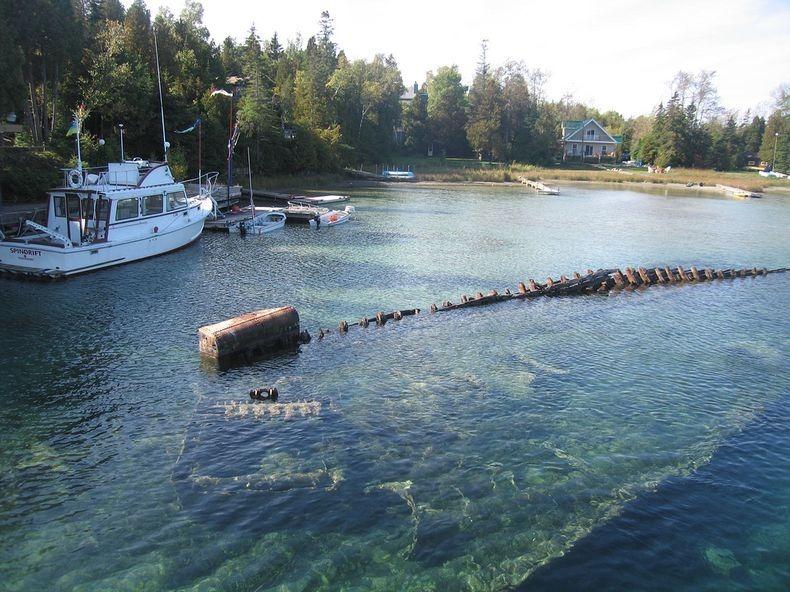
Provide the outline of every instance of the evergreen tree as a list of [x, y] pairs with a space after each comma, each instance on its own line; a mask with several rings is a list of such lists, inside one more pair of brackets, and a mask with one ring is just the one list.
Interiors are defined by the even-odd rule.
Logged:
[[468, 152], [465, 129], [466, 121], [466, 90], [461, 81], [461, 76], [456, 65], [440, 67], [435, 75], [430, 76], [427, 84], [428, 92], [428, 98], [427, 109], [431, 142], [436, 144], [435, 148], [443, 150], [450, 156], [465, 156]]
[[501, 159], [504, 155], [502, 136], [502, 126], [503, 106], [502, 87], [498, 76], [491, 72], [487, 59], [487, 44], [484, 40], [481, 49], [481, 55], [475, 78], [469, 93], [468, 119], [466, 125], [467, 137], [470, 145], [480, 158]]

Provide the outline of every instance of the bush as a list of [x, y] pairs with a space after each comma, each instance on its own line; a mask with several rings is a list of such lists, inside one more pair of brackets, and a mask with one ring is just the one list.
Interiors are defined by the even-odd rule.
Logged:
[[5, 148], [0, 151], [0, 186], [5, 203], [40, 201], [46, 200], [46, 191], [62, 183], [62, 169], [66, 165], [54, 152], [24, 148]]

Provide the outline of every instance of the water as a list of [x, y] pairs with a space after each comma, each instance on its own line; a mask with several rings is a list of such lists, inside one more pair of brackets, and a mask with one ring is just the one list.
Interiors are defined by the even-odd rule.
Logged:
[[[746, 202], [639, 190], [567, 188], [559, 198], [534, 197], [517, 188], [406, 186], [354, 192], [357, 222], [317, 232], [298, 226], [264, 237], [205, 236], [195, 246], [167, 256], [50, 285], [2, 281], [0, 422], [0, 590], [393, 590], [578, 589], [592, 583], [605, 589], [782, 590], [790, 586], [790, 464], [788, 460], [788, 344], [790, 276], [780, 275], [600, 296], [515, 302], [439, 315], [425, 314], [380, 328], [356, 329], [246, 367], [220, 371], [197, 356], [196, 327], [256, 308], [293, 303], [310, 332], [381, 310], [428, 305], [468, 293], [515, 286], [518, 281], [598, 267], [665, 264], [781, 267], [790, 263], [790, 203], [777, 198]], [[245, 401], [248, 388], [272, 385], [281, 391], [280, 405], [263, 414]]]

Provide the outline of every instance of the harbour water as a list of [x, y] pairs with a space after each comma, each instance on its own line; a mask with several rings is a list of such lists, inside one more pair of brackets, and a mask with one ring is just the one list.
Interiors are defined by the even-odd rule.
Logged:
[[[595, 296], [514, 302], [438, 315], [423, 314], [378, 328], [356, 329], [244, 367], [220, 370], [198, 359], [196, 328], [245, 311], [284, 304], [295, 305], [310, 332], [367, 314], [458, 299], [460, 294], [515, 287], [518, 281], [601, 267], [678, 264], [712, 267], [790, 266], [790, 200], [773, 197], [752, 201], [628, 188], [568, 187], [557, 197], [539, 197], [518, 187], [397, 186], [354, 191], [355, 222], [316, 231], [302, 225], [257, 238], [206, 234], [197, 244], [171, 255], [51, 284], [0, 281], [0, 590], [25, 590], [574, 590], [589, 586], [611, 590], [786, 590], [790, 584], [790, 363], [790, 277], [786, 274]], [[248, 405], [248, 389], [276, 385], [280, 406]]]

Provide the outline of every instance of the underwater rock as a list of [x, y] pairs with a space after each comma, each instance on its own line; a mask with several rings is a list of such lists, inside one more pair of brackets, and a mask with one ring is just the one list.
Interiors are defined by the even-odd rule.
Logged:
[[710, 565], [713, 570], [723, 575], [728, 576], [731, 570], [742, 565], [735, 557], [732, 551], [728, 549], [715, 547], [711, 546], [706, 549], [703, 554], [706, 560]]

